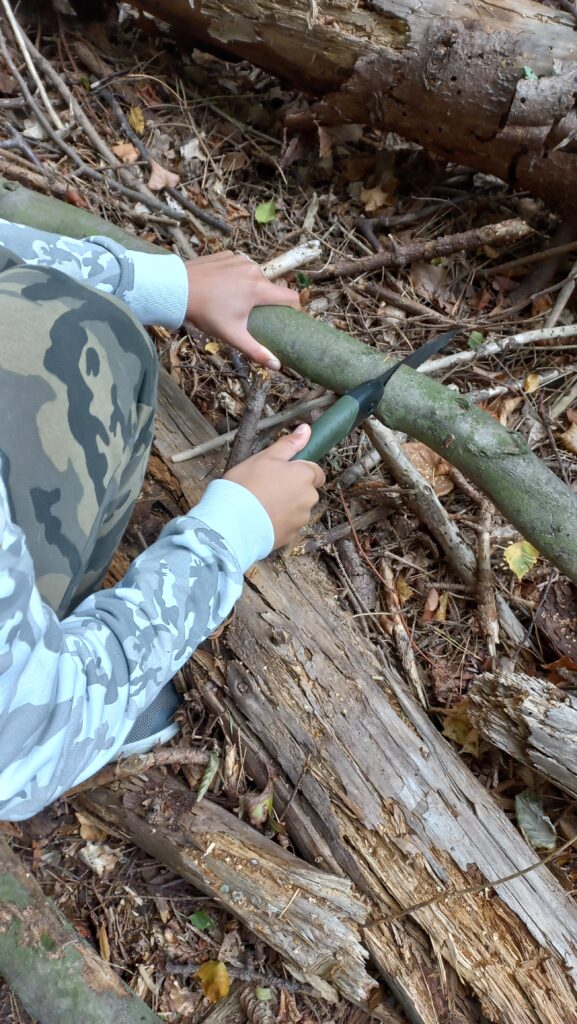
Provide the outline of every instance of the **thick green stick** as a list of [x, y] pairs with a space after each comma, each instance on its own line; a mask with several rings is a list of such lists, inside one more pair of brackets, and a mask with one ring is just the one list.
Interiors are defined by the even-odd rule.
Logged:
[[[402, 366], [387, 385], [376, 415], [389, 427], [403, 431], [428, 445], [475, 483], [525, 538], [577, 584], [577, 495], [531, 452], [521, 435], [507, 429], [464, 397], [450, 390], [424, 374]], [[249, 329], [256, 339], [275, 353], [282, 361], [309, 379], [341, 393], [382, 372], [391, 361], [347, 334], [286, 307], [256, 307], [249, 320]]]
[[95, 951], [75, 931], [49, 899], [45, 898], [36, 880], [4, 842], [0, 838], [0, 971], [27, 1011], [42, 1024], [161, 1024], [160, 1018], [125, 986], [111, 966], [100, 959]]

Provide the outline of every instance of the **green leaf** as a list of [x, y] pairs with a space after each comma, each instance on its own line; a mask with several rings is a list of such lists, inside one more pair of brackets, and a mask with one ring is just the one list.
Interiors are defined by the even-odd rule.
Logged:
[[194, 927], [203, 932], [208, 931], [215, 927], [215, 922], [212, 917], [201, 910], [199, 910], [190, 915], [188, 919]]
[[516, 796], [515, 803], [517, 822], [527, 842], [535, 849], [551, 850], [555, 848], [557, 836], [552, 822], [545, 814], [538, 797], [533, 791], [526, 789]]
[[200, 781], [197, 793], [196, 800], [197, 803], [203, 799], [207, 792], [218, 770], [219, 764], [219, 756], [213, 751], [210, 755], [207, 767]]
[[468, 346], [472, 349], [476, 349], [480, 347], [484, 342], [484, 336], [481, 332], [477, 331], [472, 331], [469, 336], [468, 341]]
[[273, 808], [273, 782], [270, 778], [265, 788], [261, 793], [250, 793], [245, 795], [243, 800], [244, 806], [251, 824], [255, 826], [263, 825], [266, 821]]
[[272, 200], [258, 204], [254, 214], [256, 222], [262, 224], [267, 224], [275, 220], [277, 215], [276, 200], [272, 198]]
[[305, 273], [297, 270], [295, 273], [295, 281], [296, 285], [299, 290], [309, 287], [311, 283], [311, 277]]
[[518, 579], [521, 580], [535, 565], [539, 557], [539, 551], [529, 542], [525, 540], [511, 544], [504, 550], [504, 559]]
[[273, 994], [272, 989], [268, 988], [260, 987], [256, 987], [255, 992], [256, 998], [261, 1001], [268, 1002], [273, 999]]
[[523, 71], [525, 78], [529, 80], [538, 80], [538, 75], [534, 72], [532, 68], [528, 66], [524, 66]]

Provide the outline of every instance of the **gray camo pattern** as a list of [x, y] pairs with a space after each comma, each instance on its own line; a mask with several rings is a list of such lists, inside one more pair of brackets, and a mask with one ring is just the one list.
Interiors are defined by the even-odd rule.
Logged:
[[[123, 302], [101, 289], [122, 289], [118, 259], [113, 270], [99, 250], [91, 258], [67, 250], [68, 239], [53, 248], [55, 266], [25, 265], [20, 257], [28, 242], [20, 235], [17, 257], [6, 247], [11, 233], [0, 226], [0, 668], [0, 819], [23, 820], [100, 769], [116, 755], [135, 720], [203, 640], [226, 618], [242, 589], [242, 573], [237, 557], [220, 536], [192, 512], [169, 523], [155, 543], [134, 561], [124, 579], [113, 588], [95, 591], [122, 535], [143, 479], [152, 440], [157, 378], [157, 359], [148, 336]], [[98, 284], [99, 292], [57, 270], [78, 257], [85, 261], [75, 272]], [[28, 240], [33, 259], [50, 259], [39, 232]]]

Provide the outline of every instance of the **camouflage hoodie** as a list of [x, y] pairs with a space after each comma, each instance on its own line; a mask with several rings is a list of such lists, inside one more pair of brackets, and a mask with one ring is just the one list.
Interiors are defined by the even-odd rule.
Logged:
[[[198, 646], [227, 616], [241, 593], [243, 572], [273, 549], [273, 527], [263, 507], [245, 488], [224, 479], [210, 484], [201, 502], [187, 514], [170, 522], [155, 542], [134, 561], [123, 580], [114, 587], [90, 595], [62, 622], [42, 599], [35, 584], [33, 564], [23, 532], [11, 519], [9, 495], [2, 474], [2, 424], [0, 415], [0, 819], [20, 820], [31, 816], [68, 789], [91, 776], [118, 753], [135, 720]], [[134, 253], [105, 238], [78, 241], [50, 235], [0, 220], [0, 243], [29, 263], [55, 267], [125, 301], [142, 323], [158, 323], [174, 329], [182, 322], [187, 302], [187, 277], [180, 257]]]

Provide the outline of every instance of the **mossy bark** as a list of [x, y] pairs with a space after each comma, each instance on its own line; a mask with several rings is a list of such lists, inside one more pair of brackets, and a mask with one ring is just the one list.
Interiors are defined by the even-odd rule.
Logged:
[[[431, 447], [484, 491], [506, 518], [544, 555], [573, 581], [577, 583], [577, 495], [531, 452], [521, 435], [506, 428], [463, 396], [450, 390], [424, 374], [403, 367], [390, 379], [376, 413], [388, 427], [406, 432]], [[306, 377], [335, 391], [342, 392], [382, 372], [390, 362], [379, 353], [341, 331], [289, 308], [256, 307], [249, 319], [250, 332], [288, 365]]]
[[0, 973], [29, 1014], [44, 1024], [160, 1024], [160, 1018], [123, 983], [110, 965], [101, 960], [91, 946], [83, 940], [50, 900], [45, 897], [35, 879], [4, 841], [0, 839]]

